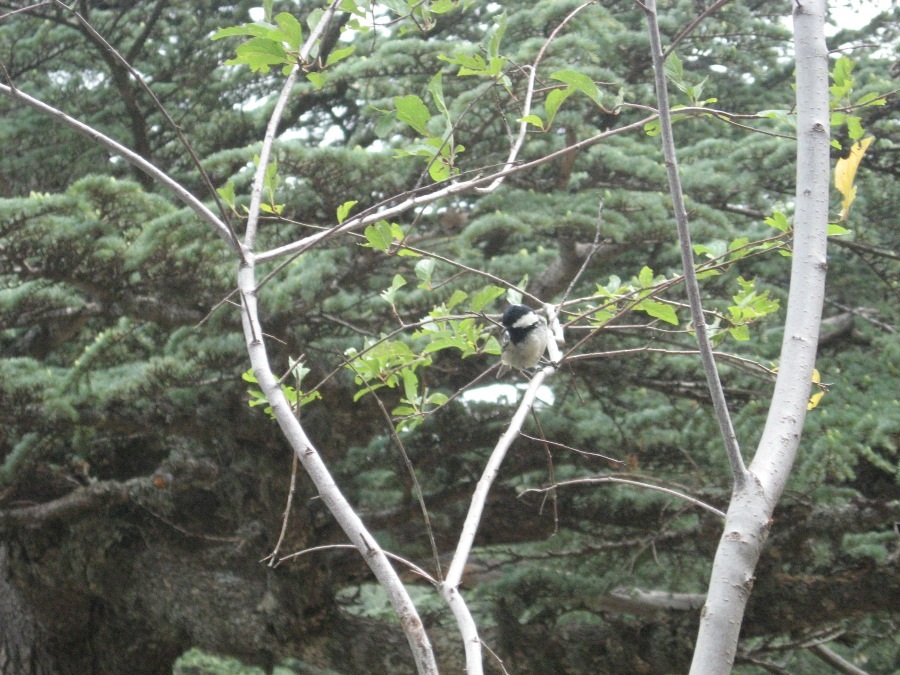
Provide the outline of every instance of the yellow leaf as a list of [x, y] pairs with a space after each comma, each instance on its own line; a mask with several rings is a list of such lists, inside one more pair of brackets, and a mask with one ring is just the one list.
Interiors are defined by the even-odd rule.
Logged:
[[856, 187], [853, 185], [857, 169], [868, 147], [873, 141], [875, 137], [868, 137], [854, 144], [851, 148], [849, 156], [838, 160], [835, 167], [835, 186], [844, 197], [841, 203], [842, 207], [840, 221], [846, 220], [850, 207], [856, 196]]
[[820, 400], [824, 397], [825, 393], [824, 391], [819, 391], [811, 396], [807, 406], [807, 410], [811, 410], [818, 406]]
[[[817, 406], [825, 394], [825, 390], [819, 387], [819, 390], [810, 397], [807, 407], [807, 410], [812, 410]], [[812, 376], [812, 382], [817, 384], [821, 382], [821, 377], [818, 370], [814, 369]]]

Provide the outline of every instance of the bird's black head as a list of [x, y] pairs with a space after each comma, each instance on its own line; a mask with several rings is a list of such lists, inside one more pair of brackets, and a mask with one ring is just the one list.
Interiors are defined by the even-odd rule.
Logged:
[[512, 305], [506, 309], [501, 320], [503, 326], [508, 329], [513, 328], [522, 328], [527, 327], [520, 323], [522, 319], [530, 314], [533, 314], [533, 310], [524, 305], [518, 304], [516, 305]]

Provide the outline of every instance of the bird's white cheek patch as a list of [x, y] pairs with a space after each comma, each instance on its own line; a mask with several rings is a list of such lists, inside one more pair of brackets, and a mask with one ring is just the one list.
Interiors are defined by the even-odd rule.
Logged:
[[538, 317], [534, 315], [530, 316], [526, 315], [517, 320], [513, 325], [514, 328], [527, 328], [533, 325], [539, 321]]

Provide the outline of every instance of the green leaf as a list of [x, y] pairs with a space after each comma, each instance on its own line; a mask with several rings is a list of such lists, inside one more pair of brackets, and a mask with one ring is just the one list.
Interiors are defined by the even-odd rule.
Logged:
[[447, 310], [452, 310], [456, 306], [462, 302], [468, 297], [467, 293], [459, 289], [456, 289], [446, 303]]
[[745, 237], [741, 237], [731, 242], [728, 246], [728, 252], [732, 254], [728, 257], [729, 261], [734, 261], [744, 257], [750, 253], [751, 251], [747, 245], [749, 242], [749, 238]]
[[366, 11], [359, 7], [355, 0], [342, 0], [341, 4], [339, 7], [340, 11], [346, 12], [357, 16], [366, 17]]
[[494, 58], [499, 57], [499, 46], [506, 29], [507, 23], [507, 17], [505, 12], [497, 18], [497, 22], [491, 32], [489, 32], [488, 53], [489, 57]]
[[446, 13], [455, 8], [456, 4], [455, 0], [434, 0], [428, 8], [431, 13], [440, 14]]
[[684, 77], [683, 66], [682, 62], [675, 52], [671, 52], [666, 61], [664, 67], [666, 77], [672, 81], [677, 86], [683, 84]]
[[442, 74], [439, 70], [431, 79], [428, 84], [427, 88], [438, 109], [449, 122], [450, 120], [450, 116], [449, 111], [446, 105], [442, 85]]
[[327, 67], [348, 57], [354, 53], [355, 49], [355, 44], [344, 48], [333, 50], [329, 55], [326, 61], [326, 67]]
[[846, 56], [841, 56], [836, 62], [832, 74], [832, 78], [836, 85], [841, 86], [845, 86], [849, 83], [852, 84], [852, 79], [851, 75], [854, 65], [853, 60]]
[[555, 72], [549, 78], [563, 82], [583, 93], [596, 103], [600, 104], [600, 93], [596, 85], [591, 78], [584, 74], [573, 70], [566, 69]]
[[661, 320], [673, 325], [678, 325], [678, 319], [676, 311], [671, 305], [661, 302], [647, 299], [638, 304], [635, 309], [642, 311], [653, 317]]
[[426, 403], [431, 405], [438, 406], [442, 405], [447, 402], [450, 398], [445, 394], [440, 392], [436, 392], [429, 395], [426, 400]]
[[217, 192], [223, 201], [229, 208], [233, 208], [236, 200], [235, 187], [233, 182], [230, 181], [223, 186], [217, 188]]
[[660, 135], [661, 131], [661, 126], [659, 120], [653, 120], [644, 124], [643, 129], [647, 136], [654, 137]]
[[544, 126], [543, 122], [539, 116], [534, 114], [526, 115], [517, 121], [523, 122], [531, 125], [543, 130]]
[[394, 240], [391, 224], [383, 220], [367, 227], [364, 231], [364, 235], [368, 242], [368, 247], [374, 248], [384, 252], [388, 251]]
[[782, 232], [787, 232], [790, 226], [786, 216], [782, 213], [777, 211], [770, 217], [766, 217], [764, 222], [768, 225]]
[[470, 310], [477, 313], [482, 311], [484, 307], [503, 295], [507, 291], [504, 288], [493, 285], [488, 285], [476, 294], [471, 300], [469, 304]]
[[322, 89], [324, 86], [326, 81], [326, 77], [325, 73], [319, 72], [310, 72], [306, 74], [306, 78], [313, 84], [315, 89], [318, 90]]
[[418, 287], [422, 289], [430, 290], [432, 276], [436, 263], [435, 259], [431, 258], [424, 258], [415, 264], [415, 273], [421, 282]]
[[747, 341], [750, 339], [750, 335], [748, 325], [742, 325], [733, 327], [728, 330], [729, 334], [736, 340], [741, 341]]
[[286, 12], [282, 12], [275, 16], [275, 21], [281, 30], [290, 49], [294, 51], [299, 51], [302, 43], [302, 26], [296, 17], [291, 14]]
[[653, 282], [653, 273], [652, 269], [647, 266], [644, 266], [638, 275], [638, 279], [639, 283], [642, 288], [647, 288], [651, 286]]
[[870, 92], [862, 96], [857, 100], [856, 105], [862, 106], [871, 105], [876, 105], [881, 106], [886, 105], [886, 98], [882, 94], [875, 92]]
[[217, 40], [227, 37], [236, 36], [244, 36], [268, 38], [270, 39], [279, 33], [278, 29], [273, 25], [269, 23], [259, 22], [254, 22], [225, 28], [217, 30], [210, 39]]
[[226, 65], [247, 65], [254, 72], [268, 73], [271, 65], [278, 65], [289, 63], [286, 52], [281, 43], [267, 38], [254, 37], [238, 46], [236, 50], [236, 58], [226, 61]]
[[390, 304], [394, 306], [397, 291], [402, 287], [407, 284], [406, 280], [400, 275], [396, 274], [392, 281], [391, 287], [381, 292], [380, 297]]
[[430, 136], [429, 132], [427, 128], [427, 124], [431, 117], [431, 113], [420, 97], [413, 95], [407, 95], [400, 97], [394, 97], [394, 104], [397, 111], [397, 118], [414, 129], [423, 136]]
[[710, 259], [714, 259], [726, 254], [727, 246], [725, 242], [721, 240], [714, 240], [704, 244], [695, 244], [693, 248], [695, 255], [704, 255]]
[[302, 359], [294, 359], [289, 357], [289, 368], [292, 376], [297, 384], [301, 383], [305, 376], [311, 372], [311, 369], [305, 366]]
[[350, 211], [358, 202], [357, 200], [351, 200], [345, 202], [337, 208], [337, 219], [338, 223], [344, 222]]
[[418, 378], [412, 369], [407, 368], [401, 371], [401, 376], [403, 381], [405, 397], [407, 401], [412, 402], [418, 398]]
[[[267, 165], [264, 176], [264, 186], [268, 191], [273, 191], [277, 188], [278, 182], [278, 169], [277, 160], [272, 159]], [[259, 161], [258, 155], [255, 161]]]
[[829, 223], [827, 229], [827, 236], [838, 236], [847, 234], [851, 232], [851, 230], [840, 225], [836, 223]]
[[551, 126], [554, 119], [559, 108], [562, 104], [571, 94], [574, 90], [569, 87], [562, 89], [555, 89], [549, 92], [545, 100], [544, 106], [547, 117], [547, 127]]
[[853, 140], [858, 140], [864, 136], [865, 132], [861, 124], [861, 118], [857, 116], [847, 116], [846, 120], [849, 137]]
[[613, 311], [605, 310], [599, 310], [593, 313], [590, 317], [591, 323], [594, 325], [601, 325], [614, 318], [615, 314]]

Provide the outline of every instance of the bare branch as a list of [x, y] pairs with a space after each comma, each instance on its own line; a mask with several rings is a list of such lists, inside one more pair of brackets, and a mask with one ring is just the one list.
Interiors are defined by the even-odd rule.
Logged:
[[725, 513], [718, 509], [700, 500], [671, 489], [644, 482], [610, 476], [595, 476], [564, 481], [542, 488], [531, 488], [524, 490], [522, 494], [531, 493], [542, 493], [551, 490], [571, 485], [601, 483], [616, 483], [630, 485], [660, 492], [677, 497], [708, 511], [721, 518], [725, 518]]
[[663, 53], [657, 17], [655, 0], [648, 0], [645, 7], [652, 54], [658, 104], [662, 143], [677, 228], [686, 288], [696, 337], [713, 405], [731, 468], [733, 481], [736, 488], [742, 488], [747, 480], [747, 473], [733, 426], [716, 365], [703, 311], [699, 285], [695, 268], [687, 212], [677, 162], [664, 66], [665, 58]]
[[[535, 401], [537, 393], [547, 376], [555, 372], [555, 367], [548, 366], [534, 375], [506, 431], [501, 437], [494, 449], [487, 463], [473, 495], [454, 555], [444, 581], [440, 586], [441, 593], [462, 626], [467, 617], [461, 613], [462, 605], [458, 589], [481, 519], [490, 489], [499, 472], [499, 468], [509, 448], [517, 436]], [[470, 626], [466, 624], [474, 633], [474, 639], [466, 639], [467, 673], [482, 673], [481, 643], [477, 638], [477, 628], [473, 622]], [[477, 670], [471, 669], [477, 665]]]
[[834, 668], [839, 672], [845, 675], [867, 675], [867, 672], [857, 667], [823, 644], [815, 644], [810, 647], [809, 651], [826, 663]]
[[[509, 167], [514, 164], [527, 135], [528, 123], [523, 119], [530, 114], [536, 77], [539, 64], [548, 48], [565, 25], [586, 7], [595, 4], [596, 0], [591, 0], [577, 7], [569, 13], [551, 33], [545, 41], [534, 60], [528, 68], [529, 74], [521, 117], [523, 118], [519, 125], [518, 135], [511, 149], [504, 166]], [[496, 190], [503, 182], [505, 175], [499, 175], [487, 186], [478, 188], [479, 192], [489, 193]]]
[[[552, 153], [526, 163], [505, 167], [491, 174], [460, 182], [452, 180], [432, 186], [420, 192], [416, 191], [399, 197], [401, 201], [388, 206], [383, 204], [368, 211], [349, 218], [339, 225], [316, 233], [282, 246], [257, 254], [256, 259], [259, 263], [307, 250], [327, 239], [342, 233], [357, 230], [383, 219], [388, 219], [418, 206], [429, 204], [444, 198], [467, 192], [501, 177], [536, 167], [616, 135], [629, 132], [642, 130], [647, 123], [658, 118], [655, 114], [630, 124], [606, 131]], [[386, 201], [385, 204], [396, 201], [392, 199]]]
[[[279, 122], [301, 68], [299, 63], [293, 68], [284, 85], [272, 112], [266, 131], [252, 185], [251, 198], [244, 241], [245, 254], [238, 270], [238, 286], [241, 290], [242, 308], [241, 318], [248, 354], [260, 387], [270, 405], [283, 434], [319, 492], [322, 500], [348, 538], [358, 550], [382, 587], [398, 617], [411, 649], [419, 674], [436, 675], [438, 671], [432, 647], [421, 619], [406, 589], [386, 555], [337, 486], [322, 458], [293, 412], [271, 367], [265, 344], [261, 336], [265, 334], [259, 317], [258, 288], [255, 273], [257, 259], [253, 255], [266, 172]], [[341, 2], [334, 0], [324, 12], [299, 53], [299, 62], [304, 63]]]
[[12, 99], [20, 101], [69, 127], [112, 152], [146, 173], [173, 192], [177, 198], [188, 206], [226, 242], [233, 251], [239, 251], [227, 225], [220, 219], [201, 201], [174, 179], [141, 156], [90, 126], [45, 103], [34, 98], [9, 84], [7, 85], [0, 84], [0, 93]]

